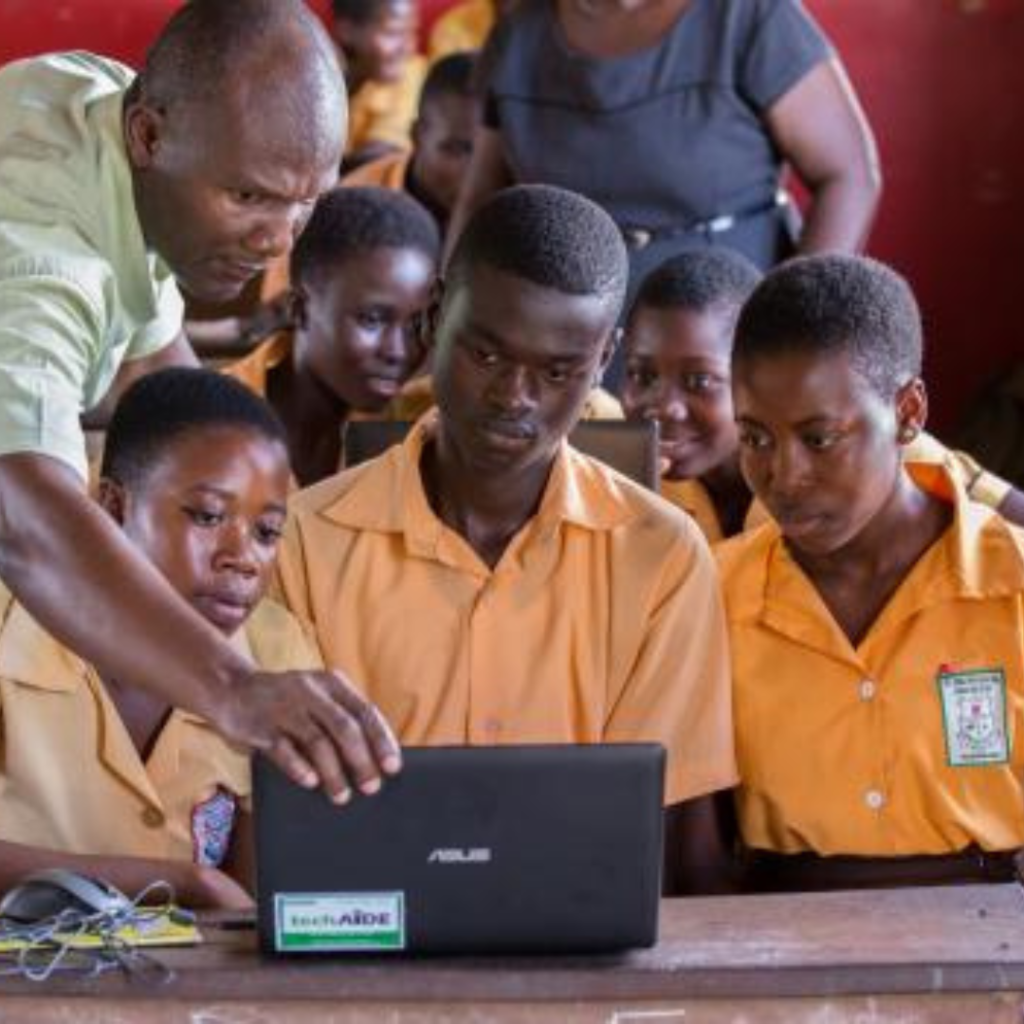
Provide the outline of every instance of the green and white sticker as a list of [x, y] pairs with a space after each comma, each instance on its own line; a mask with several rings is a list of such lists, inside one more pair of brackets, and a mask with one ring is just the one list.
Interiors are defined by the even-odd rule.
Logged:
[[990, 765], [1008, 763], [1010, 756], [1005, 674], [999, 667], [975, 670], [939, 672], [938, 681], [943, 717], [948, 764], [953, 767]]
[[280, 952], [318, 952], [322, 951], [353, 952], [385, 952], [405, 949], [405, 929], [404, 896], [402, 892], [280, 894], [275, 894], [275, 947]]

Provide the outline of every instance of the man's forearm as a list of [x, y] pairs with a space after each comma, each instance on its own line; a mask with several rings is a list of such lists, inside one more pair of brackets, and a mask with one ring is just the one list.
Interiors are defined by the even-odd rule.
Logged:
[[14, 595], [51, 634], [106, 675], [155, 693], [172, 704], [208, 716], [227, 685], [251, 666], [209, 625], [187, 606], [157, 571], [137, 554], [106, 513], [90, 500], [72, 470], [45, 455], [0, 456], [0, 576]]

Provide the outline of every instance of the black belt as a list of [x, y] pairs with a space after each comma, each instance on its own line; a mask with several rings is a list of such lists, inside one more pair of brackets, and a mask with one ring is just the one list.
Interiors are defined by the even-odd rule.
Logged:
[[756, 891], [812, 891], [859, 888], [884, 888], [918, 885], [948, 885], [1019, 881], [1018, 850], [987, 852], [973, 846], [956, 853], [937, 855], [883, 857], [821, 856], [812, 853], [782, 854], [759, 850], [747, 850], [743, 856], [746, 888]]
[[655, 242], [698, 234], [710, 240], [716, 235], [730, 231], [742, 222], [786, 208], [790, 200], [786, 192], [779, 192], [771, 201], [730, 213], [688, 223], [657, 226], [620, 225], [620, 232], [629, 249], [640, 250]]

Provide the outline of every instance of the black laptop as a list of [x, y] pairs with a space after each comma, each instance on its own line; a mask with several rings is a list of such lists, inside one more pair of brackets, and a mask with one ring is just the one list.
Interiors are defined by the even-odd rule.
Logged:
[[403, 772], [374, 797], [357, 796], [347, 807], [335, 807], [319, 792], [298, 788], [260, 756], [253, 761], [260, 940], [265, 951], [279, 953], [568, 953], [613, 951], [655, 943], [661, 884], [664, 749], [658, 744], [405, 748]]

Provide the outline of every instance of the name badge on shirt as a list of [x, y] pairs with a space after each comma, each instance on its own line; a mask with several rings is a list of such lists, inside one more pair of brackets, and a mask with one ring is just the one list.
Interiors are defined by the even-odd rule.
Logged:
[[937, 679], [942, 707], [948, 765], [953, 767], [986, 765], [1007, 763], [1010, 757], [1005, 674], [999, 667], [964, 671], [940, 671]]
[[219, 787], [210, 798], [194, 806], [191, 816], [191, 827], [194, 863], [204, 866], [219, 867], [226, 857], [230, 844], [236, 814], [237, 802], [233, 794]]

